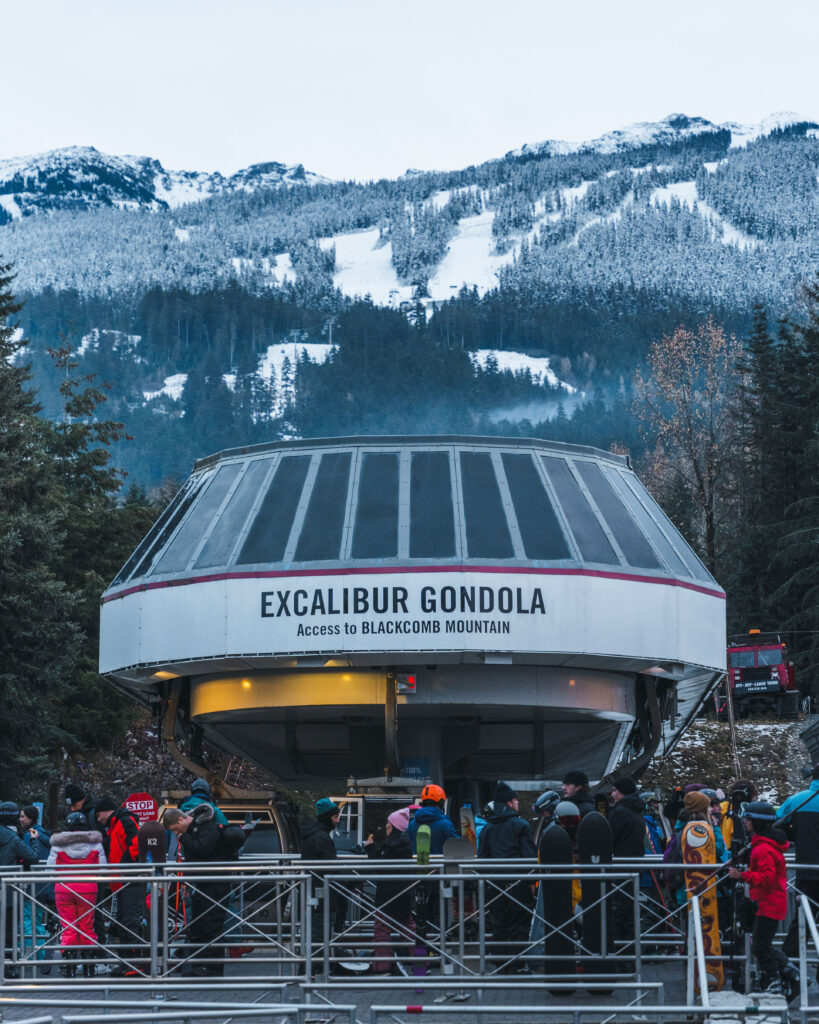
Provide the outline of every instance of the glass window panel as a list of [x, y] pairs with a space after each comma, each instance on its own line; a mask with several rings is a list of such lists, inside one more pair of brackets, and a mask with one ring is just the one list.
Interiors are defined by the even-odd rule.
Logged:
[[461, 475], [468, 557], [473, 558], [514, 558], [514, 550], [491, 457], [484, 453], [460, 452]]
[[252, 461], [211, 533], [195, 564], [197, 568], [220, 566], [226, 565], [260, 487], [270, 466], [270, 460], [261, 459]]
[[631, 512], [640, 524], [659, 552], [670, 572], [676, 575], [690, 576], [691, 574], [671, 544], [628, 485], [625, 479], [617, 470], [607, 468], [607, 475]]
[[399, 475], [399, 459], [397, 454], [383, 453], [370, 453], [363, 456], [360, 478], [351, 556], [355, 558], [384, 558], [397, 556], [398, 531]]
[[449, 456], [446, 452], [422, 451], [413, 453], [411, 457], [410, 502], [410, 558], [433, 558], [454, 557], [456, 553], [452, 487]]
[[674, 538], [674, 542], [682, 558], [694, 577], [714, 583], [713, 578], [673, 524], [636, 476], [629, 476], [628, 481], [629, 485], [636, 493], [641, 501], [669, 534]]
[[197, 546], [209, 528], [214, 516], [224, 500], [240, 469], [240, 464], [234, 463], [219, 467], [206, 489], [193, 508], [191, 513], [150, 575], [180, 571], [186, 568]]
[[[189, 479], [177, 493], [163, 511], [159, 518], [117, 575], [112, 585], [125, 581], [133, 574], [139, 576], [150, 563], [154, 555], [180, 521], [202, 484], [202, 478], [195, 481]], [[133, 572], [138, 564], [139, 572]]]
[[571, 558], [571, 553], [550, 499], [531, 456], [527, 454], [502, 453], [502, 460], [526, 556], [536, 560], [558, 560]]
[[193, 503], [197, 499], [203, 488], [212, 477], [207, 475], [199, 478], [185, 495], [165, 524], [162, 530], [134, 573], [134, 577], [148, 575], [153, 560], [162, 549], [185, 516]]
[[660, 562], [650, 545], [597, 463], [576, 460], [575, 465], [578, 470], [629, 565], [641, 568], [660, 568]]
[[297, 562], [336, 560], [340, 557], [340, 553], [346, 506], [351, 460], [351, 452], [326, 454], [322, 456], [294, 557]]
[[282, 562], [311, 459], [310, 456], [292, 456], [282, 458], [268, 487], [267, 491], [240, 553], [237, 564], [242, 565]]
[[619, 564], [617, 557], [602, 527], [564, 459], [550, 456], [541, 456], [542, 460], [555, 493], [574, 536], [584, 561], [605, 564]]

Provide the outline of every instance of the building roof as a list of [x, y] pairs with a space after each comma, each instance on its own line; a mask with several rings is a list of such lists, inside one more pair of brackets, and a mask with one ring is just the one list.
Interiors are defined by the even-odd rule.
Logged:
[[140, 583], [238, 571], [342, 569], [349, 566], [403, 567], [462, 564], [556, 567], [665, 577], [717, 587], [711, 576], [634, 474], [626, 457], [587, 447], [531, 439], [457, 436], [403, 436], [399, 437], [356, 437], [282, 442], [229, 450], [198, 461], [192, 474], [112, 583], [109, 593]]

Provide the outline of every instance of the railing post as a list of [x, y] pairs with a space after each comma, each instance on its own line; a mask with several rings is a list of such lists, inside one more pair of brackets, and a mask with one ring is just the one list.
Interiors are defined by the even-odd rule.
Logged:
[[691, 903], [689, 900], [687, 915], [687, 931], [686, 944], [687, 948], [686, 967], [686, 1001], [688, 1005], [693, 1005], [694, 999], [694, 951], [693, 928], [693, 912]]
[[324, 944], [323, 965], [324, 980], [328, 980], [330, 975], [330, 951], [332, 935], [330, 916], [330, 888], [326, 874], [323, 877], [323, 940]]
[[481, 976], [485, 976], [487, 967], [486, 962], [486, 934], [485, 907], [486, 883], [484, 877], [480, 877], [478, 881], [478, 927], [479, 949], [479, 969]]
[[149, 880], [150, 902], [149, 924], [150, 934], [150, 977], [155, 980], [158, 974], [158, 966], [159, 958], [158, 954], [159, 908], [158, 904], [159, 896], [159, 889], [156, 883], [156, 876], [154, 872]]
[[641, 918], [640, 911], [640, 873], [638, 872], [634, 875], [633, 882], [634, 914], [634, 953], [636, 980], [641, 981], [641, 977], [642, 963], [641, 964], [642, 954]]
[[806, 922], [805, 918], [806, 910], [805, 903], [806, 897], [801, 894], [797, 900], [796, 911], [798, 915], [799, 963], [800, 977], [800, 1024], [806, 1024], [807, 1019], [808, 997], [806, 933]]

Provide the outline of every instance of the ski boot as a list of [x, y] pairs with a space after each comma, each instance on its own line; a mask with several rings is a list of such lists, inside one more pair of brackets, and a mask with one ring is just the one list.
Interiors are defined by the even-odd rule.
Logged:
[[785, 990], [781, 978], [773, 975], [767, 975], [763, 974], [760, 979], [760, 989], [762, 993], [769, 995], [783, 995]]
[[79, 952], [79, 956], [82, 961], [82, 974], [85, 979], [94, 978], [96, 966], [92, 950], [90, 947]]
[[794, 965], [790, 963], [781, 971], [780, 977], [782, 982], [785, 998], [789, 1003], [797, 997], [800, 993], [800, 979], [798, 971]]
[[77, 950], [66, 949], [61, 952], [62, 962], [59, 971], [60, 976], [64, 978], [73, 978], [76, 976], [77, 964], [74, 962], [77, 958]]

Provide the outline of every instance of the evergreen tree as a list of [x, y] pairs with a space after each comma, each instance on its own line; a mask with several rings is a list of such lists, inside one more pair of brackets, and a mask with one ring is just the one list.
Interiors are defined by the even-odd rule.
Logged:
[[33, 393], [28, 388], [30, 372], [19, 360], [26, 343], [18, 335], [13, 318], [20, 311], [11, 294], [13, 275], [9, 264], [0, 265], [0, 581], [0, 702], [3, 708], [3, 727], [0, 731], [0, 768], [5, 794], [46, 775], [54, 754], [70, 737], [60, 726], [59, 711], [80, 653], [81, 632], [72, 611], [76, 595], [56, 573], [65, 542], [64, 516], [59, 499], [61, 490], [58, 469], [52, 455], [50, 426], [37, 415], [39, 410]]

